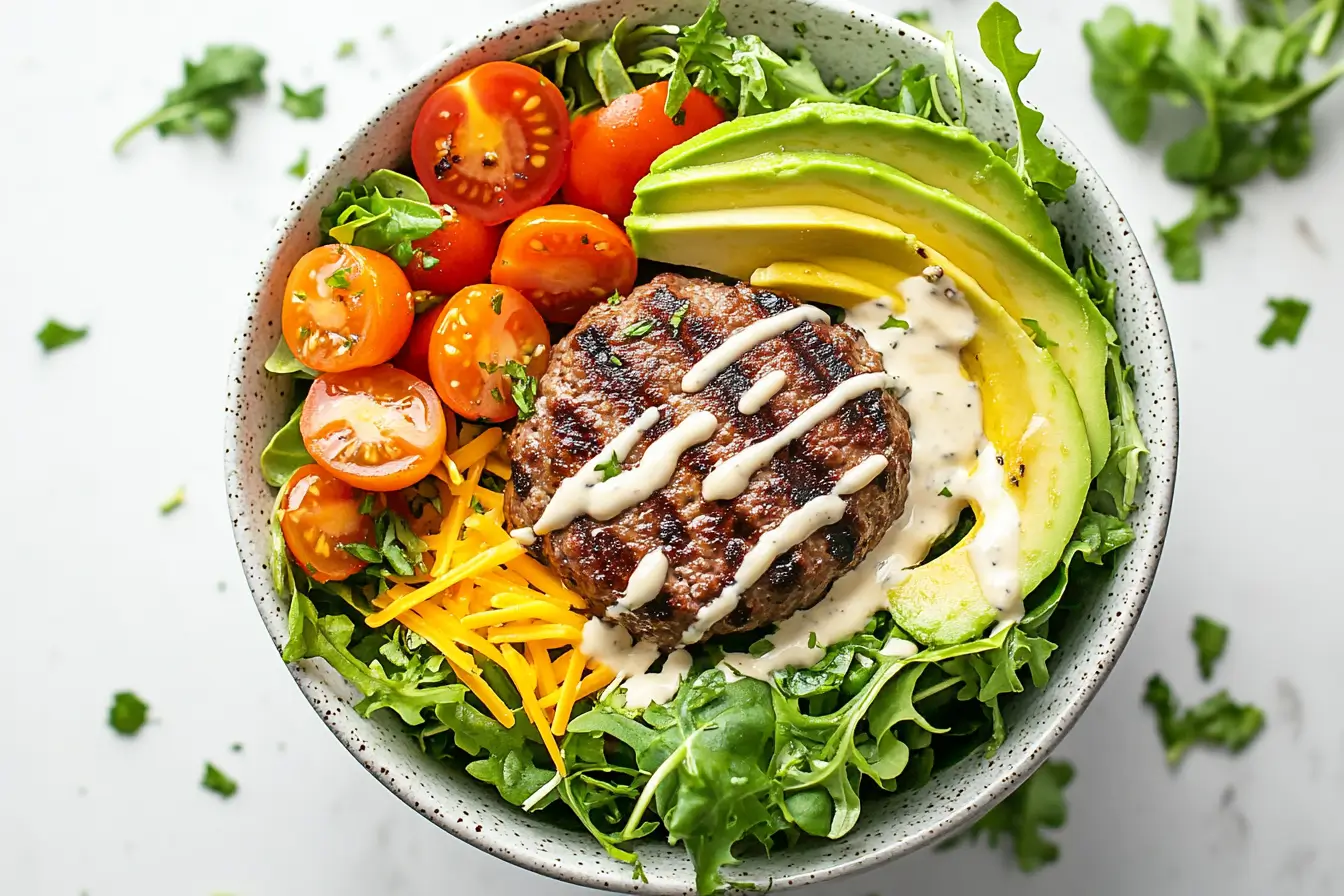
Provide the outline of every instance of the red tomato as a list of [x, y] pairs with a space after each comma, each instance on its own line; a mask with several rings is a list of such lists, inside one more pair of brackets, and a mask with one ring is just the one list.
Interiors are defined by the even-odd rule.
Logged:
[[[524, 366], [529, 380], [544, 372], [550, 353], [549, 332], [543, 319], [523, 296], [509, 286], [483, 284], [464, 289], [451, 299], [439, 318], [431, 344], [429, 365], [435, 389], [449, 407], [467, 418], [500, 422], [519, 414], [519, 407], [510, 393], [516, 379], [508, 374], [511, 361]], [[518, 384], [535, 396], [535, 381]]]
[[422, 106], [412, 134], [411, 156], [418, 178], [435, 203], [450, 205], [489, 224], [499, 224], [550, 200], [564, 181], [570, 144], [569, 117], [563, 97], [554, 84], [534, 70], [516, 63], [497, 61], [479, 65], [438, 88]]
[[497, 226], [489, 226], [472, 217], [459, 213], [450, 206], [440, 206], [443, 227], [429, 235], [413, 242], [414, 256], [405, 271], [413, 289], [450, 297], [465, 286], [484, 281], [488, 277], [490, 265], [499, 243], [502, 230]]
[[532, 302], [549, 322], [574, 323], [592, 304], [607, 299], [614, 292], [627, 293], [633, 287], [638, 265], [633, 248], [621, 227], [596, 212], [576, 206], [548, 205], [522, 214], [506, 229], [491, 271], [491, 282], [514, 287]]
[[711, 97], [693, 87], [673, 121], [664, 113], [669, 82], [660, 81], [618, 98], [610, 105], [580, 116], [572, 125], [573, 152], [563, 194], [565, 201], [601, 212], [615, 221], [622, 221], [631, 211], [636, 183], [648, 172], [654, 160], [665, 151], [724, 121], [726, 116]]
[[417, 315], [409, 335], [398, 354], [392, 360], [393, 366], [410, 373], [419, 379], [429, 383], [431, 378], [428, 363], [432, 335], [444, 306], [440, 305]]
[[282, 330], [288, 346], [299, 361], [319, 371], [336, 372], [385, 363], [399, 351], [411, 328], [415, 310], [407, 277], [393, 259], [368, 249], [336, 244], [315, 248], [301, 258], [288, 277], [282, 309]]
[[319, 376], [308, 391], [300, 421], [300, 429], [306, 449], [317, 463], [333, 475], [354, 486], [374, 491], [394, 491], [411, 485], [424, 478], [442, 457], [448, 422], [437, 395], [428, 384], [388, 364], [382, 366]]
[[286, 484], [280, 504], [280, 526], [289, 551], [310, 577], [319, 582], [344, 579], [363, 569], [367, 564], [338, 546], [344, 544], [362, 543], [372, 546], [374, 533], [373, 517], [358, 512], [364, 496], [349, 484], [336, 478], [314, 463], [296, 469]]

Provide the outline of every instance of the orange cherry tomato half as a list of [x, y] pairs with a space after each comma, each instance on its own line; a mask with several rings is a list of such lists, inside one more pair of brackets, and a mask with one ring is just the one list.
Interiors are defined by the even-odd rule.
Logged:
[[388, 364], [375, 367], [317, 377], [306, 397], [299, 425], [304, 444], [313, 459], [331, 474], [356, 487], [374, 491], [395, 491], [422, 480], [442, 457], [448, 422], [438, 397], [427, 383]]
[[621, 227], [594, 211], [572, 205], [548, 205], [522, 214], [507, 227], [491, 270], [491, 282], [513, 287], [531, 301], [548, 321], [574, 324], [590, 306], [611, 296], [613, 292], [627, 293], [634, 285], [638, 265], [633, 247]]
[[674, 119], [664, 113], [669, 82], [659, 81], [618, 98], [608, 106], [597, 109], [578, 118], [572, 124], [573, 151], [563, 193], [564, 201], [598, 211], [619, 222], [631, 212], [636, 184], [649, 170], [655, 159], [665, 151], [724, 121], [727, 117], [710, 96], [693, 87]]
[[373, 546], [374, 522], [371, 516], [358, 512], [364, 496], [349, 484], [336, 478], [316, 464], [309, 464], [296, 469], [286, 484], [280, 504], [280, 525], [286, 544], [297, 563], [317, 582], [325, 582], [344, 579], [366, 567], [366, 563], [338, 546], [345, 544], [361, 543]]
[[430, 309], [416, 316], [410, 333], [398, 354], [391, 360], [394, 366], [412, 374], [422, 381], [429, 382], [431, 378], [428, 362], [433, 333], [444, 306], [440, 305]]
[[486, 280], [501, 236], [502, 228], [485, 224], [448, 206], [440, 206], [440, 212], [443, 222], [441, 229], [411, 243], [415, 254], [405, 271], [413, 290], [423, 290], [449, 297], [466, 286]]
[[543, 374], [550, 354], [549, 332], [539, 312], [516, 290], [504, 285], [481, 284], [468, 287], [452, 297], [439, 317], [430, 347], [429, 366], [435, 388], [448, 406], [466, 418], [496, 422], [507, 420], [520, 412], [511, 392], [514, 378], [509, 375], [510, 362], [523, 365], [529, 378]]
[[570, 144], [569, 116], [562, 94], [552, 82], [534, 70], [517, 63], [497, 61], [476, 66], [436, 90], [422, 106], [412, 132], [411, 156], [417, 176], [434, 202], [451, 206], [488, 224], [499, 224], [550, 200], [564, 181]]
[[338, 372], [385, 363], [397, 353], [408, 335], [415, 314], [408, 279], [393, 259], [371, 250], [336, 244], [318, 247], [305, 254], [294, 267], [287, 280], [282, 311], [282, 331], [289, 348], [300, 362], [321, 372]]

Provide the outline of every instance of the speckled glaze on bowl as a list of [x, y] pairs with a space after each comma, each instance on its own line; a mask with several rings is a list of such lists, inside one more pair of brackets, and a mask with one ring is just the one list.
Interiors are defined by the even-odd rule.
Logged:
[[[1057, 129], [1047, 124], [1042, 137], [1078, 169], [1078, 184], [1052, 213], [1066, 235], [1068, 250], [1089, 244], [1119, 282], [1119, 327], [1128, 363], [1134, 364], [1139, 421], [1151, 451], [1133, 527], [1136, 535], [1111, 582], [1067, 622], [1049, 685], [1008, 702], [1008, 740], [993, 760], [969, 757], [916, 792], [866, 799], [856, 828], [841, 841], [809, 839], [769, 857], [755, 855], [733, 869], [731, 878], [792, 887], [857, 871], [925, 847], [975, 820], [1028, 777], [1074, 724], [1110, 671], [1133, 629], [1156, 571], [1167, 523], [1177, 455], [1177, 387], [1166, 322], [1147, 264], [1125, 216], [1089, 164]], [[280, 337], [280, 302], [285, 277], [297, 258], [319, 243], [318, 212], [340, 186], [376, 167], [396, 165], [405, 157], [417, 108], [433, 89], [461, 71], [487, 60], [506, 59], [550, 43], [564, 28], [610, 28], [620, 19], [687, 23], [702, 11], [704, 3], [645, 0], [572, 0], [545, 4], [452, 47], [388, 101], [304, 186], [303, 197], [290, 206], [262, 263], [235, 346], [227, 405], [225, 458], [228, 496], [237, 545], [258, 610], [277, 648], [285, 639], [286, 604], [272, 586], [267, 563], [269, 517], [275, 494], [259, 476], [258, 457], [268, 438], [286, 419], [293, 393], [285, 378], [268, 375], [262, 365]], [[632, 880], [630, 867], [611, 859], [585, 832], [567, 829], [508, 806], [494, 791], [461, 770], [426, 758], [389, 712], [367, 720], [351, 709], [359, 695], [326, 665], [307, 661], [291, 668], [295, 681], [331, 730], [368, 771], [411, 807], [456, 837], [508, 861], [566, 881], [605, 889], [655, 894], [694, 893], [694, 874], [682, 848], [651, 840], [638, 847], [650, 882]], [[830, 0], [723, 0], [722, 9], [734, 29], [752, 31], [780, 50], [797, 44], [793, 23], [806, 23], [808, 46], [824, 75], [856, 81], [898, 56], [903, 65], [922, 63], [941, 72], [941, 43], [888, 17]], [[1000, 83], [962, 62], [969, 124], [982, 138], [1010, 139], [1013, 120], [1011, 104]]]

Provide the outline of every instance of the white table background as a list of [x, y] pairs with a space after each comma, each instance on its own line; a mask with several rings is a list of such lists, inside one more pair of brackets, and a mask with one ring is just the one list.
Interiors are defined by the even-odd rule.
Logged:
[[[275, 217], [299, 187], [285, 172], [304, 146], [318, 162], [386, 92], [448, 42], [523, 3], [399, 3], [140, 0], [14, 3], [0, 9], [0, 287], [5, 291], [0, 370], [5, 386], [1, 447], [7, 660], [0, 720], [0, 894], [115, 896], [530, 892], [553, 896], [579, 892], [473, 851], [417, 816], [354, 764], [295, 689], [257, 619], [234, 553], [220, 480], [225, 369], [244, 294]], [[1150, 225], [1184, 215], [1190, 195], [1162, 180], [1157, 144], [1132, 149], [1116, 137], [1091, 97], [1080, 23], [1100, 11], [1101, 0], [1016, 0], [1029, 45], [1046, 48], [1027, 95], [1068, 131], [1101, 172], [1145, 237], [1177, 347], [1183, 410], [1181, 473], [1166, 555], [1140, 627], [1106, 687], [1059, 752], [1077, 765], [1060, 863], [1030, 878], [984, 847], [921, 855], [813, 891], [819, 894], [1275, 894], [1344, 892], [1344, 717], [1338, 670], [1344, 610], [1337, 508], [1344, 484], [1330, 461], [1344, 439], [1338, 377], [1344, 210], [1344, 87], [1318, 106], [1315, 167], [1296, 183], [1265, 179], [1246, 192], [1243, 218], [1208, 246], [1203, 284], [1173, 285]], [[1161, 669], [1184, 698], [1203, 697], [1186, 631], [1196, 611], [1227, 621], [1234, 635], [1217, 683], [1267, 708], [1268, 730], [1241, 758], [1199, 751], [1171, 774], [1140, 696], [1147, 675]], [[268, 53], [269, 98], [245, 106], [232, 144], [141, 135], [120, 158], [109, 147], [123, 126], [149, 112], [207, 42], [250, 42]], [[1268, 351], [1256, 344], [1269, 294], [1314, 300], [1300, 345]], [[118, 738], [104, 721], [111, 693], [132, 688], [152, 705], [152, 722], [134, 739]], [[329, 85], [323, 120], [295, 122], [278, 109], [279, 82]], [[49, 315], [93, 328], [88, 341], [44, 358], [32, 335]], [[981, 0], [929, 0], [939, 26], [954, 26], [970, 50]], [[197, 786], [207, 758], [237, 778], [241, 790], [227, 802]], [[167, 519], [156, 508], [182, 484], [188, 503]], [[1140, 12], [1165, 21], [1166, 0], [1130, 0]], [[353, 59], [333, 58], [345, 38], [359, 41]]]

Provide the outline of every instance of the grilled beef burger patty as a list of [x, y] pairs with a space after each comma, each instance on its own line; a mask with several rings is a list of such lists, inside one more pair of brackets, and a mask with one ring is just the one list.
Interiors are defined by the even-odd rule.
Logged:
[[[668, 485], [607, 521], [580, 516], [562, 528], [538, 537], [536, 546], [569, 586], [588, 600], [590, 614], [600, 617], [621, 597], [638, 562], [661, 547], [670, 566], [658, 596], [615, 619], [634, 636], [669, 648], [678, 645], [699, 611], [730, 586], [744, 557], [762, 536], [809, 500], [830, 493], [842, 474], [876, 453], [886, 457], [887, 467], [869, 484], [847, 497], [845, 516], [781, 555], [709, 634], [749, 630], [777, 621], [817, 602], [840, 575], [857, 565], [902, 512], [908, 481], [911, 445], [908, 417], [890, 390], [870, 390], [777, 452], [735, 499], [708, 502], [702, 495], [702, 480], [717, 463], [776, 433], [850, 377], [882, 371], [880, 356], [854, 328], [808, 321], [749, 350], [698, 393], [684, 394], [681, 378], [692, 365], [742, 327], [797, 307], [794, 299], [759, 289], [664, 273], [617, 304], [594, 306], [556, 346], [540, 385], [535, 415], [515, 428], [507, 442], [514, 472], [504, 498], [510, 525], [526, 528], [536, 524], [562, 482], [604, 451], [604, 447], [652, 407], [660, 412], [657, 424], [640, 438], [616, 475], [629, 475], [653, 441], [698, 411], [710, 411], [719, 422], [715, 434], [682, 454]], [[741, 414], [738, 401], [756, 379], [771, 371], [783, 371], [788, 381], [756, 414]]]

